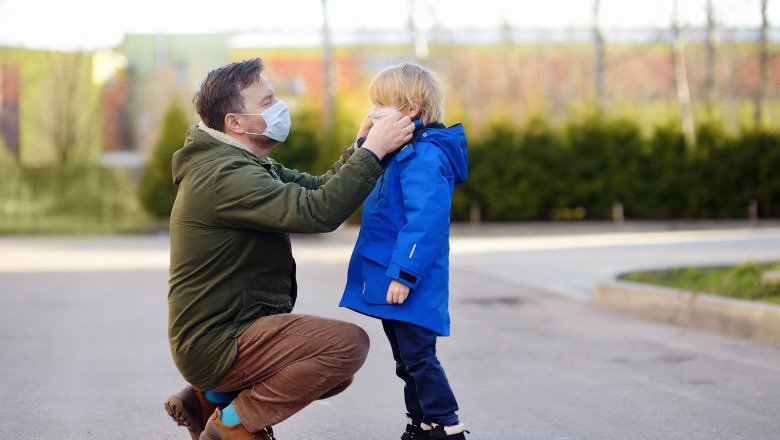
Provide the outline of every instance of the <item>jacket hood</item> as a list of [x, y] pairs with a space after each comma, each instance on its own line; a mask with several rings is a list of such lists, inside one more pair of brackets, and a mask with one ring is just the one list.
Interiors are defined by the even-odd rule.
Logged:
[[452, 167], [455, 179], [455, 184], [463, 183], [467, 179], [468, 171], [467, 141], [465, 131], [462, 124], [457, 124], [447, 128], [442, 127], [440, 128], [428, 127], [423, 131], [422, 135], [426, 137], [426, 141], [437, 145], [446, 155]]
[[187, 131], [186, 137], [183, 147], [175, 152], [172, 158], [172, 171], [173, 183], [178, 185], [193, 167], [206, 159], [206, 154], [209, 152], [205, 145], [195, 140], [196, 136], [197, 127], [191, 126]]

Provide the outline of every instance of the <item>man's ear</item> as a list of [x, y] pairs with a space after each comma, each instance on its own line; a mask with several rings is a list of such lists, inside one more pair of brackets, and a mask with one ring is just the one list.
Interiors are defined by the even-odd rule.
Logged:
[[239, 134], [243, 133], [244, 129], [241, 125], [239, 118], [233, 113], [229, 113], [225, 115], [224, 122], [225, 131], [227, 132], [228, 130]]

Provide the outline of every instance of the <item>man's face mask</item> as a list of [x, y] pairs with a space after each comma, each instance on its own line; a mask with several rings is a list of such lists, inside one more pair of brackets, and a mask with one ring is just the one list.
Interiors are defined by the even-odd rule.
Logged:
[[236, 113], [237, 115], [250, 116], [261, 116], [265, 121], [267, 126], [263, 133], [251, 132], [245, 132], [246, 134], [255, 135], [262, 135], [279, 142], [284, 142], [289, 134], [291, 126], [291, 119], [288, 106], [282, 100], [279, 100], [261, 113]]
[[405, 104], [399, 108], [385, 107], [378, 108], [371, 112], [370, 116], [374, 123], [384, 118], [389, 115], [395, 111], [398, 111], [407, 106]]

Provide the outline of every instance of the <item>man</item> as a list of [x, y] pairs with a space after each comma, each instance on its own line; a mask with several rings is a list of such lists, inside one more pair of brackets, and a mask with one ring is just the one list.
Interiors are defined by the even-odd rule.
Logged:
[[173, 179], [179, 187], [170, 222], [171, 256], [169, 302], [169, 335], [174, 363], [190, 385], [166, 400], [165, 409], [178, 424], [187, 427], [193, 439], [273, 439], [272, 427], [316, 400], [344, 391], [366, 358], [369, 342], [364, 330], [352, 324], [313, 316], [291, 314], [297, 295], [295, 269], [288, 233], [333, 231], [362, 203], [383, 171], [378, 161], [410, 139], [415, 126], [398, 112], [374, 124], [365, 121], [361, 128], [362, 149], [356, 141], [325, 175], [314, 176], [287, 168], [267, 157], [275, 144], [286, 139], [290, 128], [289, 112], [284, 102], [276, 98], [272, 85], [261, 74], [264, 64], [257, 58], [224, 66], [209, 73], [193, 99], [202, 123], [189, 129], [184, 146], [173, 156]]

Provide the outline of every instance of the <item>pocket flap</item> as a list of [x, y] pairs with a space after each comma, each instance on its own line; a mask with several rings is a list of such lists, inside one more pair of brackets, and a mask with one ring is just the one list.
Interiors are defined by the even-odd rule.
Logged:
[[360, 249], [361, 255], [366, 258], [375, 262], [385, 267], [385, 269], [389, 267], [392, 256], [392, 248], [386, 250], [376, 246], [365, 246]]
[[280, 292], [247, 289], [241, 290], [241, 308], [234, 320], [236, 324], [268, 315], [282, 313], [289, 313], [292, 309], [292, 301], [290, 295], [286, 293]]

